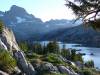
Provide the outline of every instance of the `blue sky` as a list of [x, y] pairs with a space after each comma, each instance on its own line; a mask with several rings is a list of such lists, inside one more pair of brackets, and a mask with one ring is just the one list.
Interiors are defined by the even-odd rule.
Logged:
[[67, 8], [64, 4], [66, 3], [65, 0], [3, 0], [1, 1], [0, 2], [0, 11], [5, 11], [9, 10], [12, 5], [15, 5], [25, 8], [28, 13], [32, 14], [37, 17], [43, 19], [41, 20], [46, 21], [52, 19], [73, 19], [74, 17], [74, 15], [71, 10]]

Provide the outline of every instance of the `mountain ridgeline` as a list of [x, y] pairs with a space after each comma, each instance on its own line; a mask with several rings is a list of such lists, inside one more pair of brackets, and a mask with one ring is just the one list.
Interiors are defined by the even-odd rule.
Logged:
[[56, 40], [65, 42], [74, 43], [81, 43], [95, 45], [99, 45], [100, 41], [100, 33], [98, 32], [97, 32], [90, 27], [89, 28], [85, 28], [80, 24], [82, 23], [81, 20], [78, 20], [75, 24], [74, 22], [73, 24], [74, 20], [68, 20], [64, 19], [58, 20], [52, 20], [44, 22], [39, 18], [37, 18], [33, 15], [28, 13], [24, 8], [14, 5], [10, 8], [11, 9], [5, 12], [0, 11], [0, 19], [3, 20], [6, 26], [12, 29], [16, 37], [17, 41], [24, 40], [22, 41], [26, 40], [37, 41], [35, 40], [43, 41]]
[[69, 28], [65, 28], [58, 30], [52, 31], [53, 33], [50, 32], [50, 33], [45, 34], [43, 38], [42, 37], [42, 41], [44, 37], [44, 40], [55, 40], [55, 39], [59, 41], [70, 43], [75, 43], [84, 44], [85, 46], [89, 46], [100, 47], [99, 42], [100, 44], [100, 32], [98, 32], [92, 29], [92, 27], [87, 28], [82, 25], [78, 25], [80, 26], [77, 26]]

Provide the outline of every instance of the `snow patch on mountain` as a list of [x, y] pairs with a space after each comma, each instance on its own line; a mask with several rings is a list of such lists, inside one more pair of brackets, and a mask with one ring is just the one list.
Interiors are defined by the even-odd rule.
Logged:
[[17, 17], [16, 16], [17, 22], [17, 23], [21, 23], [26, 21], [26, 19], [25, 18]]

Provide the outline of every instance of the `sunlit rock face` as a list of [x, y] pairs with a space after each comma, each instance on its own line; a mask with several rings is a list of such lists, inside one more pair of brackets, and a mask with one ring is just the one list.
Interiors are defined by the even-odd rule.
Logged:
[[8, 74], [7, 73], [0, 70], [0, 75], [10, 75]]
[[36, 74], [35, 70], [31, 64], [27, 62], [23, 52], [21, 51], [16, 51], [15, 53], [14, 51], [14, 56], [16, 59], [18, 63], [19, 68], [23, 71], [22, 72], [26, 73], [26, 75], [35, 75]]
[[52, 73], [59, 73], [58, 68], [51, 63], [47, 62], [45, 62], [41, 64], [37, 69], [42, 72], [45, 71]]
[[3, 49], [7, 49], [13, 51], [13, 50], [17, 50], [17, 51], [21, 49], [17, 46], [19, 45], [17, 44], [13, 33], [12, 30], [11, 30], [6, 27], [4, 27], [2, 34], [0, 39], [2, 39], [0, 41], [2, 42], [2, 46], [3, 44], [5, 48]]
[[13, 30], [8, 29], [10, 28], [4, 27], [2, 34], [0, 34], [0, 48], [1, 48], [8, 51], [12, 53], [12, 54], [16, 60], [18, 64], [18, 66], [21, 70], [23, 72], [27, 75], [35, 75], [35, 71], [33, 67], [32, 65], [31, 67], [31, 64], [27, 62], [24, 54], [19, 47], [15, 39], [15, 37], [12, 31]]
[[7, 46], [1, 41], [1, 37], [0, 40], [0, 48], [3, 49], [7, 50]]
[[75, 73], [73, 69], [67, 66], [68, 67], [62, 66], [58, 66], [58, 70], [59, 69], [61, 73], [65, 73], [66, 74], [67, 73], [69, 75], [80, 75], [76, 73]]

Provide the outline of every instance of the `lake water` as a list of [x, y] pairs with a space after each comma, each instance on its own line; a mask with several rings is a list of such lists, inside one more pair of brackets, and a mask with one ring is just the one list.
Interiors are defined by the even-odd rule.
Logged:
[[[66, 44], [66, 48], [78, 49], [79, 51], [80, 49], [82, 50], [78, 52], [84, 53], [87, 54], [83, 56], [84, 61], [93, 60], [95, 65], [95, 67], [96, 67], [100, 68], [100, 48], [90, 47], [88, 47], [78, 46], [80, 44]], [[90, 55], [92, 53], [95, 55]], [[60, 44], [61, 46], [62, 48], [62, 44]], [[77, 45], [77, 46], [76, 46], [76, 45]]]
[[[95, 67], [96, 67], [100, 68], [100, 48], [90, 47], [85, 47], [80, 44], [64, 44], [66, 49], [70, 48], [80, 50], [82, 50], [78, 52], [84, 53], [87, 54], [83, 56], [84, 61], [93, 60], [95, 65]], [[60, 49], [61, 48], [63, 47], [63, 43], [59, 42]], [[90, 55], [92, 53], [95, 55]], [[45, 42], [46, 45], [48, 42]], [[43, 43], [43, 42], [42, 41], [42, 43]]]

